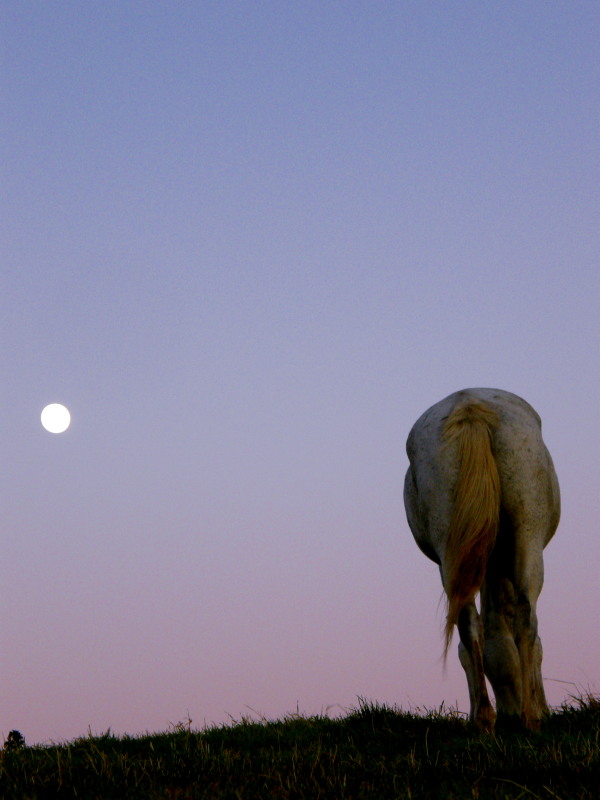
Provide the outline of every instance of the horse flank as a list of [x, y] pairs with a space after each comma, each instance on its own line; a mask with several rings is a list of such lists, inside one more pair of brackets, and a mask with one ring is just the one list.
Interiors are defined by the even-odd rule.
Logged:
[[447, 615], [445, 629], [444, 659], [446, 658], [455, 625], [463, 608], [475, 598], [484, 580], [488, 558], [494, 546], [499, 526], [500, 502], [500, 480], [492, 449], [492, 433], [499, 423], [496, 413], [485, 403], [471, 400], [454, 408], [445, 423], [442, 434], [445, 446], [456, 445], [459, 465], [458, 476], [454, 490], [454, 505], [444, 558], [445, 587], [447, 598]]

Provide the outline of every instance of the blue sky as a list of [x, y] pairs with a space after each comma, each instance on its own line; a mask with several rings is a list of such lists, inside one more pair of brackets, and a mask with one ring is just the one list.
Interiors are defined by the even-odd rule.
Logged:
[[[594, 611], [598, 606], [598, 43], [600, 14], [596, 3], [258, 2], [92, 3], [7, 2], [2, 14], [2, 393], [3, 556], [0, 567], [0, 730], [20, 729], [29, 741], [69, 738], [86, 732], [159, 730], [189, 714], [198, 725], [254, 711], [270, 716], [350, 707], [358, 695], [401, 705], [469, 704], [463, 673], [453, 655], [445, 677], [440, 666], [439, 577], [411, 540], [402, 505], [406, 434], [420, 413], [446, 395], [465, 386], [496, 386], [522, 395], [540, 412], [563, 492], [563, 520], [546, 554], [546, 584], [539, 605], [549, 699], [558, 704], [577, 685], [599, 687]], [[71, 429], [57, 437], [41, 429], [39, 413], [47, 402], [65, 402], [72, 414]]]

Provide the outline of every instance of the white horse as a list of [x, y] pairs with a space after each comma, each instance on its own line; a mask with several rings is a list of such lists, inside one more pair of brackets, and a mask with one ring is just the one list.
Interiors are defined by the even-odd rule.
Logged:
[[[542, 439], [540, 417], [526, 401], [509, 392], [493, 389], [468, 389], [452, 394], [426, 411], [416, 422], [407, 439], [407, 451], [410, 463], [405, 482], [404, 499], [408, 522], [420, 550], [439, 565], [447, 602], [444, 658], [456, 623], [460, 634], [459, 658], [467, 677], [471, 705], [470, 718], [479, 727], [491, 731], [497, 718], [489, 699], [484, 676], [490, 678], [500, 718], [520, 719], [526, 727], [535, 729], [548, 709], [541, 674], [542, 648], [537, 629], [536, 603], [543, 584], [543, 550], [556, 530], [560, 515], [560, 491], [552, 461]], [[474, 602], [480, 591], [480, 614]]]

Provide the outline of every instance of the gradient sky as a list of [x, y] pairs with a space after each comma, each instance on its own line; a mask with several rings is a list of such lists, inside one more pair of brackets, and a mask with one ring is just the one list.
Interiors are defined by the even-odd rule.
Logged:
[[[469, 706], [465, 679], [453, 646], [446, 676], [440, 663], [442, 610], [438, 569], [419, 552], [406, 524], [402, 499], [407, 431], [424, 410], [457, 388], [495, 386], [522, 395], [539, 411], [561, 484], [564, 516], [546, 555], [546, 582], [539, 606], [547, 695], [553, 705], [580, 689], [599, 690], [599, 300], [598, 127], [600, 6], [595, 2], [144, 2], [8, 2], [2, 4], [2, 182], [1, 383], [0, 734], [17, 727], [30, 743], [95, 733], [156, 731], [189, 717], [197, 727], [247, 715], [274, 718], [294, 711], [337, 714], [365, 698], [406, 707]], [[68, 405], [73, 425], [61, 436], [42, 430], [39, 412], [51, 401]]]

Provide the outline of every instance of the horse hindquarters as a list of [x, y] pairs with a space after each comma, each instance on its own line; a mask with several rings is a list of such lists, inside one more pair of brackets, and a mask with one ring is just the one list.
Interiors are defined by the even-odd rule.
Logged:
[[[405, 484], [405, 504], [410, 527], [421, 550], [440, 565], [443, 585], [448, 599], [445, 654], [455, 623], [460, 633], [459, 658], [468, 678], [472, 720], [483, 728], [492, 728], [493, 716], [487, 693], [484, 672], [491, 680], [500, 714], [522, 719], [527, 727], [534, 727], [547, 708], [541, 676], [541, 643], [537, 634], [536, 605], [543, 581], [542, 551], [557, 527], [560, 512], [558, 484], [552, 462], [542, 440], [540, 418], [528, 403], [515, 395], [495, 389], [470, 389], [452, 394], [426, 411], [415, 423], [406, 442], [410, 465]], [[475, 596], [482, 590], [482, 618], [475, 607]]]

